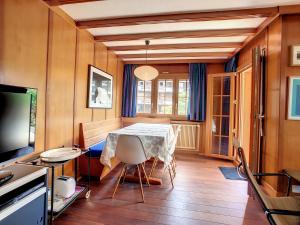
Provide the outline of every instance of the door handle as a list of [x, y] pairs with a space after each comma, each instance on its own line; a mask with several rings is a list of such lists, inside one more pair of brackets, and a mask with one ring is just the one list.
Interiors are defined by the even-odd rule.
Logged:
[[261, 119], [265, 118], [265, 116], [260, 114], [258, 114], [257, 113], [256, 118], [261, 120]]

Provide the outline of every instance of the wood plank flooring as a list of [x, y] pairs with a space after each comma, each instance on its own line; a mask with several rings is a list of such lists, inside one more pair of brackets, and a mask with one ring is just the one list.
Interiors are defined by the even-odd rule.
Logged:
[[[90, 199], [81, 199], [77, 201], [71, 206], [59, 218], [54, 221], [54, 225], [98, 225], [102, 224], [119, 225], [148, 225], [161, 224], [174, 225], [178, 224], [189, 225], [220, 225], [224, 224], [235, 225], [267, 225], [268, 223], [258, 203], [247, 195], [247, 182], [226, 180], [218, 169], [219, 166], [232, 166], [230, 162], [205, 158], [196, 155], [186, 154], [177, 154], [177, 174], [174, 181], [175, 188], [172, 189], [167, 171], [164, 173], [163, 186], [144, 186], [145, 198], [145, 203], [138, 203], [141, 199], [139, 188], [138, 184], [133, 184], [125, 183], [120, 186], [114, 200], [111, 197], [118, 173], [119, 175], [120, 167], [114, 171], [100, 183], [95, 181], [92, 186], [92, 191]], [[161, 175], [161, 171], [157, 176]]]

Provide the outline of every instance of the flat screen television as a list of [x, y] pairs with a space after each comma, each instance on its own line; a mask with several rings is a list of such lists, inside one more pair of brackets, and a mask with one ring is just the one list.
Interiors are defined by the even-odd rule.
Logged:
[[37, 90], [33, 88], [20, 87], [5, 85], [0, 84], [0, 164], [4, 164], [17, 158], [33, 152], [35, 148], [35, 139], [36, 121], [37, 99]]

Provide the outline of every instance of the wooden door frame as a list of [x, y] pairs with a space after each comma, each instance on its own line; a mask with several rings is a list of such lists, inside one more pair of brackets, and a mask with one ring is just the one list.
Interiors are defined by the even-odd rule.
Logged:
[[[241, 98], [240, 100], [241, 88], [241, 74], [250, 69], [253, 70], [252, 65], [252, 63], [240, 68], [238, 68], [236, 79], [235, 94], [235, 100], [236, 104], [235, 105], [234, 132], [234, 137], [238, 139], [239, 141], [240, 137], [239, 138], [240, 131], [240, 108]], [[234, 161], [236, 164], [237, 165], [239, 164], [236, 153], [234, 156]], [[250, 121], [252, 124], [252, 105], [251, 105], [250, 116]], [[251, 84], [251, 96], [254, 88], [252, 82]], [[253, 132], [253, 130], [251, 126], [250, 128], [250, 137], [249, 137], [251, 140], [251, 132]], [[251, 80], [253, 83], [253, 74], [251, 70]], [[250, 139], [249, 148], [250, 149], [251, 148], [251, 141]], [[249, 149], [249, 160], [250, 162], [250, 150]], [[251, 97], [251, 104], [252, 104], [252, 95]]]
[[[234, 117], [234, 112], [235, 90], [235, 82], [236, 72], [225, 73], [208, 74], [207, 81], [207, 96], [206, 111], [207, 115], [206, 124], [206, 137], [205, 139], [207, 140], [205, 144], [205, 155], [212, 157], [226, 159], [232, 160], [234, 159], [233, 154], [233, 145], [232, 143], [233, 139]], [[211, 153], [211, 140], [212, 136], [211, 132], [212, 122], [211, 120], [213, 108], [212, 99], [213, 101], [213, 96], [212, 92], [213, 90], [212, 79], [216, 77], [223, 77], [225, 76], [229, 76], [231, 77], [230, 82], [231, 87], [230, 90], [230, 114], [229, 119], [230, 117], [229, 134], [229, 143], [228, 156], [219, 155]]]

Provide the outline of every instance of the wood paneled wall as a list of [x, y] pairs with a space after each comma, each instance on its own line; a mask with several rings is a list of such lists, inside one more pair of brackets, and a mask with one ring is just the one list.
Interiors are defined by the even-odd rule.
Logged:
[[36, 145], [36, 151], [39, 152], [43, 151], [45, 140], [45, 102], [47, 63], [48, 22], [48, 8], [43, 4], [36, 0], [25, 0], [21, 1], [7, 0], [1, 0], [0, 3], [0, 83], [21, 86], [34, 87], [38, 89], [37, 110]]
[[188, 74], [189, 70], [189, 67], [187, 63], [182, 63], [184, 64], [157, 64], [153, 65], [159, 72], [161, 74], [184, 74], [184, 73]]
[[[268, 35], [267, 44], [268, 48], [267, 55], [267, 65], [266, 88], [265, 92], [266, 96], [266, 104], [265, 111], [266, 109], [265, 117], [266, 121], [265, 132], [265, 146], [263, 154], [263, 171], [278, 171], [278, 143], [279, 121], [279, 111], [280, 105], [278, 104], [279, 100], [280, 92], [280, 65], [281, 49], [282, 23], [281, 18], [270, 25], [268, 29]], [[278, 181], [276, 177], [266, 177], [265, 180], [272, 187], [277, 187], [277, 183]]]
[[214, 64], [207, 64], [207, 72], [208, 76], [210, 74], [223, 73], [224, 71], [224, 64], [222, 63], [216, 63]]
[[48, 149], [60, 146], [71, 146], [73, 143], [73, 112], [75, 72], [76, 39], [76, 28], [71, 25], [54, 13], [50, 11], [49, 24], [49, 39], [48, 54], [47, 77], [46, 104], [46, 123], [45, 148]]
[[[116, 97], [117, 89], [116, 91], [117, 81], [117, 73], [118, 67], [117, 69], [118, 64], [118, 60], [116, 56], [112, 51], [108, 51], [108, 57], [107, 68], [107, 72], [113, 76], [113, 101], [116, 102]], [[116, 106], [114, 103], [111, 109], [106, 109], [106, 118], [109, 119], [115, 118], [116, 112]]]
[[300, 170], [300, 137], [299, 139], [300, 131], [300, 121], [290, 120], [286, 119], [287, 112], [288, 86], [288, 77], [291, 76], [300, 75], [300, 67], [298, 66], [295, 67], [289, 66], [290, 53], [289, 50], [290, 46], [300, 44], [300, 15], [289, 15], [283, 16], [282, 21], [282, 43], [281, 66], [281, 73], [280, 86], [280, 99], [279, 103], [280, 107], [279, 142], [279, 169], [289, 169]]
[[74, 122], [74, 143], [77, 144], [79, 143], [79, 124], [82, 122], [88, 122], [92, 120], [93, 109], [87, 107], [87, 93], [88, 75], [87, 77], [88, 69], [88, 65], [93, 64], [94, 60], [94, 42], [91, 35], [85, 31], [77, 31], [77, 38], [76, 61], [75, 87]]
[[[159, 72], [161, 74], [188, 74], [189, 72], [189, 65], [187, 64], [156, 64], [158, 65], [153, 65]], [[218, 73], [224, 72], [224, 63], [208, 63], [207, 66], [207, 74]]]
[[[96, 67], [104, 71], [108, 70], [107, 69], [107, 61], [108, 52], [106, 48], [102, 43], [98, 42], [95, 45], [94, 64]], [[93, 120], [95, 121], [102, 120], [106, 118], [106, 110], [104, 109], [98, 109], [93, 112]]]
[[[79, 130], [79, 123], [104, 120], [108, 118], [120, 117], [120, 99], [122, 88], [123, 62], [119, 59], [102, 44], [94, 42], [93, 37], [86, 31], [77, 29], [71, 21], [56, 10], [49, 9], [41, 0], [1, 0], [0, 6], [0, 83], [38, 88], [37, 130], [36, 153], [51, 148], [59, 147], [63, 145], [68, 146], [78, 144]], [[87, 108], [88, 64], [93, 64], [101, 69], [110, 73], [114, 76], [114, 85], [113, 108], [108, 110], [94, 109]]]
[[239, 61], [238, 64], [239, 70], [252, 64], [252, 49], [256, 47], [257, 46], [261, 46], [262, 50], [263, 48], [267, 48], [267, 30], [265, 30], [256, 37], [247, 45], [240, 51]]
[[124, 65], [121, 59], [118, 59], [118, 63], [117, 76], [117, 87], [116, 102], [116, 117], [121, 117], [122, 111], [122, 99], [123, 83], [123, 79]]
[[[258, 45], [262, 48], [267, 48], [267, 55], [266, 92], [265, 135], [265, 148], [263, 154], [263, 170], [269, 172], [280, 171], [284, 169], [289, 169], [300, 170], [300, 162], [299, 164], [300, 153], [299, 149], [300, 143], [299, 135], [300, 131], [300, 121], [286, 120], [287, 106], [287, 99], [288, 77], [294, 75], [300, 75], [300, 67], [293, 67], [289, 66], [289, 46], [300, 43], [300, 15], [285, 15], [281, 16], [268, 26], [264, 32], [263, 32], [243, 49], [240, 53], [239, 69], [252, 64], [251, 49]], [[269, 177], [263, 182], [270, 193], [276, 193], [276, 191], [282, 191], [281, 186], [282, 181]]]

